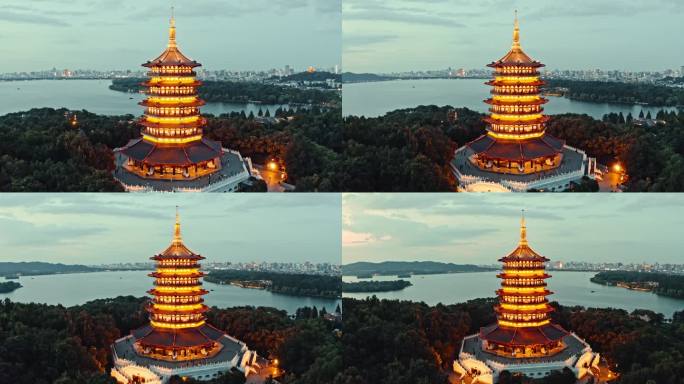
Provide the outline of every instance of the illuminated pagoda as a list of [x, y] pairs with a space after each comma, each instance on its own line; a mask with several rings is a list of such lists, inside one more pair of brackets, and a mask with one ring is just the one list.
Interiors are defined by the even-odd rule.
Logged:
[[200, 380], [213, 379], [235, 367], [249, 375], [257, 357], [256, 353], [249, 350], [245, 343], [235, 339], [206, 323], [205, 313], [208, 309], [202, 297], [208, 293], [202, 287], [201, 278], [205, 275], [201, 272], [199, 262], [205, 258], [191, 250], [182, 242], [179, 217], [177, 212], [172, 243], [161, 253], [152, 257], [156, 265], [156, 270], [148, 275], [154, 278], [154, 288], [148, 291], [152, 298], [147, 307], [150, 323], [115, 342], [112, 346], [114, 365], [111, 374], [119, 383], [126, 384], [141, 383], [165, 383], [171, 376], [188, 377]]
[[464, 338], [458, 358], [454, 363], [454, 371], [463, 377], [470, 376], [473, 382], [488, 383], [496, 383], [502, 371], [531, 378], [539, 378], [547, 376], [554, 371], [560, 371], [567, 367], [580, 379], [598, 373], [600, 356], [592, 351], [590, 346], [576, 335], [553, 323], [550, 318], [550, 314], [553, 310], [546, 296], [553, 294], [547, 288], [546, 279], [552, 277], [545, 272], [545, 264], [550, 260], [536, 252], [528, 245], [524, 214], [521, 223], [519, 244], [515, 250], [499, 260], [503, 263], [503, 271], [496, 276], [502, 280], [500, 289], [496, 291], [499, 301], [495, 308], [497, 323], [480, 329], [480, 333]]
[[175, 20], [173, 14], [170, 20], [169, 39], [166, 50], [155, 59], [142, 65], [149, 69], [148, 80], [142, 84], [146, 89], [147, 98], [139, 103], [146, 111], [138, 123], [142, 125], [141, 137], [130, 141], [126, 146], [115, 150], [117, 166], [114, 177], [129, 191], [235, 191], [240, 184], [248, 180], [253, 172], [250, 159], [241, 157], [240, 152], [224, 149], [220, 143], [203, 137], [203, 127], [207, 121], [200, 115], [200, 108], [205, 102], [198, 97], [198, 88], [202, 83], [196, 79], [195, 68], [202, 65], [182, 54], [177, 46]]
[[487, 125], [487, 133], [458, 150], [451, 165], [462, 191], [526, 191], [532, 189], [551, 191], [561, 191], [570, 187], [570, 183], [587, 176], [593, 177], [594, 160], [587, 157], [584, 152], [566, 145], [564, 141], [546, 134], [546, 124], [549, 119], [544, 113], [544, 106], [549, 100], [540, 95], [540, 87], [546, 84], [540, 78], [539, 69], [545, 65], [530, 58], [521, 48], [519, 36], [519, 25], [516, 13], [512, 48], [503, 58], [487, 65], [494, 69], [494, 79], [485, 84], [492, 87], [490, 98], [484, 101], [489, 105], [490, 115], [484, 119]]

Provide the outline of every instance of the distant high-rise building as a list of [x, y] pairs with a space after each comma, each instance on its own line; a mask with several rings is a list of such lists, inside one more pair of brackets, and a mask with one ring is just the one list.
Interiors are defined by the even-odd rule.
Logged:
[[338, 74], [340, 73], [340, 69], [339, 65], [335, 65], [334, 68], [334, 74]]

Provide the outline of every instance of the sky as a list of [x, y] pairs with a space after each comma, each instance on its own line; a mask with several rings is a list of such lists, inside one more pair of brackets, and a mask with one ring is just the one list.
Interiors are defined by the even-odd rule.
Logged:
[[684, 51], [681, 44], [681, 37], [684, 33], [684, 2], [679, 0], [376, 0], [343, 0], [343, 67], [345, 71], [383, 73], [416, 70], [452, 68], [481, 68], [505, 55], [511, 46], [514, 10], [519, 9], [522, 48], [531, 56], [553, 69], [613, 69], [635, 71], [652, 71], [684, 67]]
[[491, 265], [514, 249], [518, 244], [521, 210], [526, 210], [528, 240], [531, 247], [553, 261], [684, 263], [681, 229], [684, 225], [684, 195], [676, 194], [344, 194], [343, 199], [343, 265], [360, 261], [376, 262], [387, 261], [431, 261]]
[[288, 65], [301, 70], [311, 66], [331, 67], [341, 62], [341, 0], [195, 0], [191, 1], [151, 0], [3, 0], [0, 9], [0, 49], [3, 59], [0, 65], [0, 73], [49, 69], [54, 67], [73, 69], [140, 69], [140, 64], [155, 58], [166, 46], [171, 5], [175, 5], [178, 44], [183, 53], [203, 64], [206, 69], [256, 70], [278, 68]]
[[175, 218], [175, 205], [179, 206], [183, 239], [189, 248], [207, 258], [206, 262], [306, 262], [339, 264], [341, 257], [341, 198], [339, 194], [295, 195], [232, 194], [0, 194], [0, 262], [34, 261], [89, 265], [123, 262], [147, 262], [151, 256], [164, 250], [171, 243]]

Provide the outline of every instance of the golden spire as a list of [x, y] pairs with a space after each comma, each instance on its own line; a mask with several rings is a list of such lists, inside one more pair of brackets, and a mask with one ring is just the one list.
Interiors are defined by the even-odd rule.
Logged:
[[519, 245], [526, 245], [528, 244], [526, 236], [526, 229], [525, 216], [525, 212], [523, 208], [522, 213], [521, 219], [520, 236], [520, 240]]
[[512, 49], [520, 49], [519, 30], [519, 24], [517, 10], [515, 10], [515, 20], [514, 25], [513, 40]]
[[178, 244], [182, 243], [181, 233], [180, 228], [180, 218], [178, 210], [178, 206], [176, 206], [176, 221], [174, 227], [174, 233], [173, 244]]
[[169, 48], [176, 47], [176, 36], [175, 15], [175, 11], [173, 6], [172, 5], [171, 10], [170, 26], [169, 31], [169, 39], [168, 46]]

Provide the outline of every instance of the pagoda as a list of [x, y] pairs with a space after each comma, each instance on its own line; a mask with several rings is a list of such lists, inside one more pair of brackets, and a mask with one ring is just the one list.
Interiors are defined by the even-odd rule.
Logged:
[[149, 314], [150, 323], [131, 332], [131, 334], [116, 341], [112, 348], [114, 359], [112, 375], [119, 383], [126, 384], [139, 383], [165, 383], [171, 376], [190, 377], [201, 380], [215, 378], [233, 368], [237, 368], [248, 374], [257, 354], [250, 351], [244, 343], [207, 324], [205, 314], [208, 310], [202, 297], [208, 293], [202, 286], [201, 279], [204, 275], [201, 271], [199, 262], [205, 258], [191, 250], [182, 242], [179, 216], [177, 212], [172, 243], [163, 252], [150, 258], [155, 261], [155, 271], [148, 275], [154, 278], [154, 288], [147, 292], [153, 297], [146, 308]]
[[[546, 83], [540, 79], [540, 70], [544, 65], [528, 56], [521, 48], [519, 24], [516, 11], [514, 26], [512, 47], [506, 55], [497, 61], [490, 63], [488, 67], [493, 68], [494, 79], [485, 83], [492, 87], [491, 97], [484, 101], [489, 107], [489, 114], [484, 120], [487, 125], [486, 133], [458, 150], [452, 166], [463, 190], [479, 191], [492, 189], [491, 185], [477, 187], [477, 183], [501, 184], [494, 190], [527, 190], [531, 189], [562, 190], [569, 188], [569, 182], [588, 175], [587, 169], [590, 161], [582, 151], [566, 146], [564, 141], [546, 134], [546, 124], [549, 119], [544, 113], [544, 106], [549, 100], [541, 96], [540, 88]], [[552, 182], [550, 178], [564, 174], [568, 176]]]
[[249, 159], [243, 159], [239, 153], [222, 148], [221, 143], [203, 137], [203, 127], [207, 121], [200, 115], [200, 108], [205, 102], [198, 97], [198, 88], [202, 83], [197, 80], [195, 69], [202, 64], [188, 58], [179, 50], [176, 40], [175, 16], [171, 16], [167, 48], [155, 59], [142, 65], [148, 69], [148, 80], [141, 84], [146, 90], [147, 98], [139, 103], [144, 109], [144, 115], [138, 120], [141, 127], [141, 137], [130, 141], [126, 146], [115, 150], [117, 165], [115, 177], [128, 191], [233, 191], [243, 182], [249, 179], [253, 170]]
[[532, 378], [540, 378], [567, 367], [573, 371], [578, 379], [597, 372], [600, 358], [598, 354], [593, 353], [589, 345], [574, 334], [567, 331], [551, 321], [550, 314], [553, 310], [546, 296], [553, 294], [547, 288], [546, 280], [551, 277], [545, 270], [545, 265], [550, 260], [536, 252], [528, 245], [525, 218], [523, 213], [520, 229], [520, 239], [517, 247], [505, 257], [498, 260], [503, 263], [503, 271], [496, 276], [501, 280], [501, 288], [496, 291], [498, 302], [494, 309], [497, 316], [497, 323], [480, 329], [480, 333], [464, 338], [458, 361], [454, 362], [454, 370], [464, 377], [469, 375], [484, 383], [495, 383], [502, 371]]

